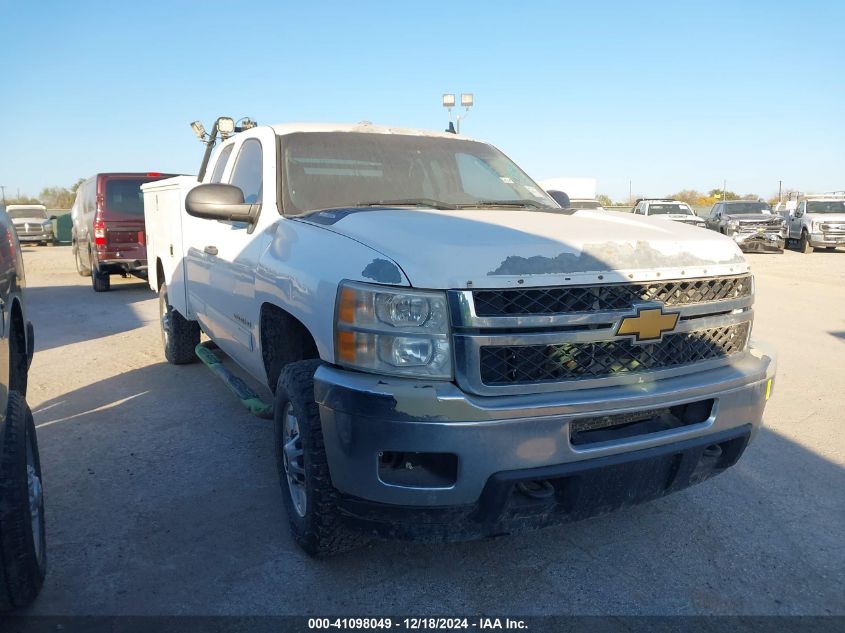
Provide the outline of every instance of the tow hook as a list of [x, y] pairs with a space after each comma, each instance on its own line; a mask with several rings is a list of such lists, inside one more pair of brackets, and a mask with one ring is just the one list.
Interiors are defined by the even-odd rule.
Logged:
[[548, 499], [554, 496], [555, 492], [554, 488], [548, 480], [532, 480], [530, 481], [518, 482], [516, 485], [517, 490], [526, 496], [535, 499]]

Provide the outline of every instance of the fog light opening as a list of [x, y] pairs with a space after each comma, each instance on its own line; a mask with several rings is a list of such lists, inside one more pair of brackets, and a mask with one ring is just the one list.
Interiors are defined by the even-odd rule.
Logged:
[[712, 459], [716, 459], [720, 458], [723, 452], [721, 446], [717, 444], [713, 444], [706, 447], [703, 452], [703, 457]]
[[383, 451], [378, 454], [378, 476], [383, 483], [398, 486], [420, 488], [445, 488], [453, 486], [457, 482], [458, 464], [458, 456], [450, 453], [427, 453], [413, 452]]
[[551, 483], [547, 480], [534, 480], [528, 481], [518, 482], [516, 487], [519, 492], [528, 497], [534, 499], [547, 499], [552, 498], [555, 494], [555, 489]]

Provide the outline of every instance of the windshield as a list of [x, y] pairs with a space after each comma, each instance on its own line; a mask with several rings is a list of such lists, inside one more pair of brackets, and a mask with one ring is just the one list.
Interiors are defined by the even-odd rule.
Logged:
[[47, 215], [45, 210], [38, 208], [25, 208], [21, 209], [12, 209], [8, 211], [9, 217], [13, 219], [36, 218], [47, 219]]
[[572, 200], [569, 208], [578, 209], [602, 209], [601, 205], [598, 201], [594, 200]]
[[685, 204], [675, 204], [670, 203], [666, 204], [650, 204], [648, 208], [648, 215], [678, 214], [683, 215], [693, 215], [693, 211]]
[[284, 205], [287, 213], [300, 214], [323, 209], [375, 205], [416, 205], [446, 208], [507, 205], [558, 209], [558, 205], [516, 165], [492, 146], [479, 142], [449, 138], [377, 133], [331, 132], [327, 133], [295, 133], [284, 137]]
[[830, 200], [828, 201], [808, 201], [806, 207], [806, 213], [845, 213], [845, 200]]
[[767, 203], [763, 202], [737, 202], [724, 205], [727, 214], [770, 214], [771, 211]]

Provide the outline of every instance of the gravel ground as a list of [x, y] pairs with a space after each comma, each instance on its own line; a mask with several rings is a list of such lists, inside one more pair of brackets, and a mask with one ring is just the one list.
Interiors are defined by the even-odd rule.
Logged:
[[271, 423], [250, 416], [203, 365], [169, 367], [160, 350], [156, 298], [143, 282], [114, 279], [111, 293], [94, 294], [89, 279], [76, 276], [69, 247], [26, 248], [28, 317], [35, 325], [37, 342], [28, 398], [38, 427], [46, 494], [49, 570], [43, 593], [28, 613], [48, 615], [295, 614], [302, 615], [423, 614], [845, 614], [845, 442], [841, 359], [845, 350], [845, 251], [749, 256], [757, 276], [756, 337], [775, 343], [780, 355], [778, 381], [766, 415], [766, 427], [735, 469], [687, 491], [620, 513], [521, 536], [442, 546], [380, 542], [331, 560], [315, 562], [300, 552], [289, 537], [273, 460]]

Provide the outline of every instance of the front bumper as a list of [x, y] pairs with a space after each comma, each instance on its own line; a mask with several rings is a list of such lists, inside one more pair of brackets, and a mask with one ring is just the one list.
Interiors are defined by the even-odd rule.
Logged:
[[50, 242], [54, 241], [54, 235], [50, 232], [48, 233], [18, 233], [18, 238], [20, 242]]
[[815, 247], [828, 247], [845, 246], [845, 234], [830, 234], [814, 233], [810, 235], [810, 244]]
[[[324, 365], [315, 373], [315, 396], [321, 416], [326, 451], [333, 485], [352, 503], [366, 502], [424, 509], [476, 506], [493, 477], [508, 477], [507, 473], [572, 465], [590, 469], [602, 459], [663, 447], [671, 452], [690, 439], [709, 445], [717, 435], [747, 428], [749, 439], [762, 424], [762, 414], [777, 364], [773, 353], [753, 347], [721, 367], [697, 373], [626, 385], [573, 391], [487, 397], [466, 394], [452, 383], [394, 378], [347, 371]], [[572, 445], [570, 424], [582, 419], [639, 412], [712, 399], [709, 417], [697, 423], [658, 432], [583, 445]], [[455, 481], [442, 486], [399, 485], [383, 481], [379, 473], [380, 453], [447, 453], [458, 457]]]
[[766, 232], [736, 232], [730, 236], [738, 245], [743, 252], [783, 252], [785, 245], [785, 238], [782, 233]]

